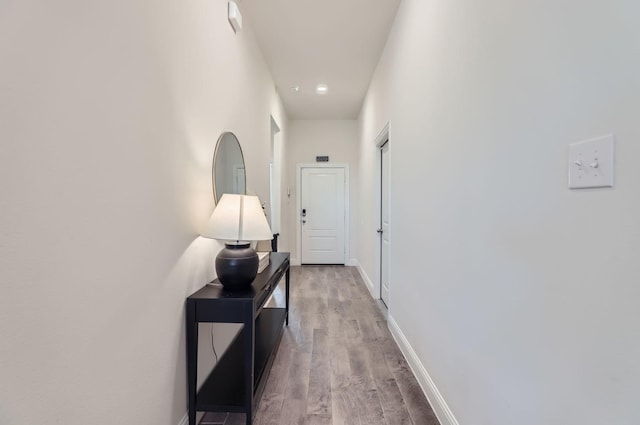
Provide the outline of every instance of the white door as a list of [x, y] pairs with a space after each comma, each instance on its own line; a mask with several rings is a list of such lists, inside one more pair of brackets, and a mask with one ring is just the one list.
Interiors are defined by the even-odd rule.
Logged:
[[388, 307], [389, 291], [389, 230], [390, 228], [389, 213], [389, 144], [387, 141], [381, 148], [381, 182], [380, 186], [381, 190], [381, 213], [380, 215], [381, 219], [379, 231], [380, 235], [380, 251], [381, 255], [380, 262], [380, 266], [381, 299]]
[[301, 264], [345, 264], [345, 168], [301, 168], [301, 211], [299, 212], [301, 221]]

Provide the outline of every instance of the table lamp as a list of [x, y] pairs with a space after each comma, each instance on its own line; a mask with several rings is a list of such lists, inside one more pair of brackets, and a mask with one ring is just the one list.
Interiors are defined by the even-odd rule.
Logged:
[[220, 251], [215, 260], [215, 266], [218, 279], [225, 289], [231, 291], [238, 291], [246, 289], [251, 285], [257, 273], [259, 262], [258, 255], [250, 245], [250, 241], [271, 240], [273, 236], [258, 197], [254, 196], [231, 194], [223, 194], [215, 208], [201, 236], [208, 238], [225, 241], [225, 248]]

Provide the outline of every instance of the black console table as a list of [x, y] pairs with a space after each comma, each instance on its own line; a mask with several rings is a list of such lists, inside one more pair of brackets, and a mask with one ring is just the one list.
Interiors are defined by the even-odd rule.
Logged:
[[[282, 335], [284, 324], [288, 325], [290, 267], [289, 253], [270, 253], [270, 265], [261, 273], [257, 275], [250, 288], [243, 292], [228, 292], [215, 280], [187, 298], [186, 307], [186, 330], [189, 425], [196, 425], [196, 411], [246, 412], [246, 424], [251, 425], [256, 405], [260, 399]], [[198, 326], [199, 322], [212, 322], [243, 323], [243, 328], [235, 337], [198, 392], [197, 386]], [[285, 308], [266, 308], [265, 304], [283, 276], [285, 276]]]

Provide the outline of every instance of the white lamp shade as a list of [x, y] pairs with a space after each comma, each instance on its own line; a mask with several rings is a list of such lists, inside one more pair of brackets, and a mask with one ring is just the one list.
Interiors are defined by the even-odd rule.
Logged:
[[230, 241], [247, 241], [270, 240], [273, 236], [258, 197], [254, 196], [231, 194], [224, 194], [215, 208], [206, 226], [202, 236], [207, 238]]

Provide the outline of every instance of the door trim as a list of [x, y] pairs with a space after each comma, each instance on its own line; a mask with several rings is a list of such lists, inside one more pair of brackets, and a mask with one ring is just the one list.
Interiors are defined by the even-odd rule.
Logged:
[[[382, 204], [381, 194], [382, 174], [381, 176], [382, 147], [385, 143], [390, 143], [390, 122], [389, 120], [375, 139], [376, 159], [376, 176], [377, 188], [375, 198], [376, 211], [375, 216], [375, 221], [377, 227], [381, 222], [381, 202]], [[377, 236], [376, 241], [375, 273], [374, 282], [376, 286], [374, 289], [375, 299], [381, 299], [382, 286], [381, 277], [381, 258], [382, 252], [381, 237]], [[391, 174], [391, 145], [389, 144], [389, 149], [388, 153], [390, 162], [389, 167], [389, 174]], [[389, 260], [389, 276], [392, 276], [392, 270], [391, 263]], [[392, 196], [390, 190], [389, 197], [389, 204], [392, 205]], [[391, 238], [393, 234], [389, 234], [389, 245], [392, 246]], [[389, 216], [389, 220], [391, 221], [392, 212], [390, 207]], [[389, 299], [391, 298], [391, 294], [389, 294]], [[373, 230], [374, 232], [377, 228]]]
[[282, 187], [284, 163], [282, 153], [282, 135], [280, 127], [272, 114], [270, 117], [271, 130], [270, 143], [270, 173], [269, 184], [270, 190], [268, 216], [272, 232], [280, 234], [282, 229], [283, 204], [282, 199]]
[[301, 163], [297, 164], [296, 181], [296, 210], [294, 215], [296, 222], [296, 257], [291, 260], [292, 265], [301, 265], [302, 230], [302, 226], [300, 213], [302, 208], [301, 201], [301, 180], [302, 170], [306, 168], [314, 168], [318, 169], [325, 168], [340, 168], [344, 170], [345, 180], [345, 193], [344, 191], [345, 218], [344, 253], [345, 265], [349, 265], [353, 262], [350, 257], [350, 235], [351, 231], [350, 224], [350, 203], [349, 164], [345, 163]]

